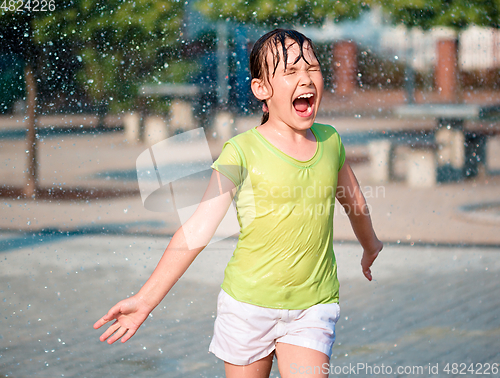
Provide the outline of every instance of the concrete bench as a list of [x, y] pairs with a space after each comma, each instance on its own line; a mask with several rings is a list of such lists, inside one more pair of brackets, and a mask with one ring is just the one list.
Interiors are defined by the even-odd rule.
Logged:
[[[147, 107], [144, 103], [139, 114], [131, 114], [126, 117], [124, 121], [125, 132], [128, 140], [135, 141], [143, 140], [146, 144], [151, 145], [160, 141], [179, 131], [186, 131], [196, 128], [198, 125], [193, 113], [193, 103], [199, 99], [201, 89], [198, 85], [182, 84], [150, 84], [142, 86], [139, 90], [139, 98], [157, 97], [171, 99], [170, 113], [168, 119], [158, 116], [147, 116]], [[141, 136], [141, 128], [143, 132]]]
[[[193, 106], [195, 102], [199, 100], [203, 87], [195, 85], [163, 84], [159, 85], [145, 85], [140, 90], [140, 96], [145, 97], [161, 97], [173, 99], [172, 100], [168, 124], [169, 134], [179, 131], [186, 131], [198, 127], [198, 123], [193, 113]], [[218, 139], [227, 140], [235, 135], [235, 115], [227, 111], [218, 111], [211, 123], [211, 127], [213, 132], [212, 136]], [[156, 129], [150, 131], [145, 127], [145, 139], [152, 132], [157, 135], [161, 134], [158, 128], [158, 123], [156, 123]], [[147, 121], [144, 125], [147, 126]]]
[[[424, 104], [401, 106], [394, 109], [395, 115], [405, 119], [418, 121], [431, 119], [435, 122], [433, 130], [424, 130], [419, 127], [409, 131], [428, 131], [433, 133], [435, 143], [427, 144], [419, 144], [412, 146], [412, 151], [408, 160], [407, 181], [411, 186], [431, 186], [438, 182], [444, 182], [459, 181], [469, 177], [474, 177], [478, 174], [480, 164], [486, 164], [486, 143], [489, 136], [500, 134], [500, 106], [483, 106], [475, 104]], [[388, 139], [371, 142], [369, 148], [374, 176], [377, 182], [388, 182], [392, 176], [393, 159], [395, 144]], [[433, 176], [425, 180], [422, 177], [426, 174]]]

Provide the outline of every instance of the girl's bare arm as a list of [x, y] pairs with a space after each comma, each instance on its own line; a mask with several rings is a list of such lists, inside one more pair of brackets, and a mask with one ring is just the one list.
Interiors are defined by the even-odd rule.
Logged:
[[362, 193], [358, 182], [352, 170], [346, 162], [338, 173], [338, 185], [336, 198], [344, 208], [348, 216], [354, 232], [363, 249], [363, 255], [361, 263], [363, 273], [367, 279], [371, 281], [372, 277], [370, 268], [376, 258], [383, 247], [382, 243], [377, 237], [373, 228], [369, 211], [366, 201]]
[[209, 242], [230, 206], [235, 189], [235, 184], [214, 169], [208, 187], [200, 204], [191, 218], [175, 233], [153, 273], [137, 294], [118, 303], [105, 315], [94, 324], [95, 330], [112, 320], [116, 320], [100, 337], [101, 341], [108, 340], [109, 345], [119, 339], [124, 342], [131, 338], [150, 313], [162, 300], [198, 255]]

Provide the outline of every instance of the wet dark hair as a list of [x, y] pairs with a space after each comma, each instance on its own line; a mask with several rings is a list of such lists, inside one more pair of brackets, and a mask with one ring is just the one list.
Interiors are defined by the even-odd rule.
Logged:
[[[310, 46], [316, 59], [319, 61], [316, 49], [311, 40], [301, 33], [297, 31], [289, 29], [282, 29], [278, 28], [262, 36], [253, 46], [250, 56], [250, 68], [251, 78], [263, 79], [270, 74], [268, 67], [267, 55], [270, 48], [273, 53], [273, 70], [272, 74], [274, 77], [281, 59], [280, 50], [283, 57], [285, 71], [287, 66], [288, 51], [284, 42], [288, 39], [294, 40], [299, 47], [299, 55], [293, 63], [294, 65], [301, 59], [310, 64], [306, 59], [304, 55], [304, 45], [306, 44]], [[266, 123], [269, 117], [269, 112], [264, 112], [262, 119], [261, 124]], [[262, 101], [265, 105], [265, 100]]]

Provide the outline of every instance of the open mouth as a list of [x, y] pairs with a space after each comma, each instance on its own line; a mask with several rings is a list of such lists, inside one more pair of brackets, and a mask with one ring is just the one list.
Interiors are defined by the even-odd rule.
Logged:
[[312, 93], [306, 93], [308, 94], [303, 94], [297, 97], [293, 102], [294, 109], [295, 109], [299, 116], [306, 117], [310, 116], [312, 114], [313, 110], [314, 98], [314, 94]]

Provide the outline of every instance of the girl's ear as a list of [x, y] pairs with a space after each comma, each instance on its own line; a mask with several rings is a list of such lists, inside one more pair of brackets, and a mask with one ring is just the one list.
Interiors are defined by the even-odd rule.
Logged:
[[269, 99], [271, 96], [270, 91], [264, 80], [255, 78], [251, 80], [251, 88], [254, 95], [257, 99], [261, 101]]

